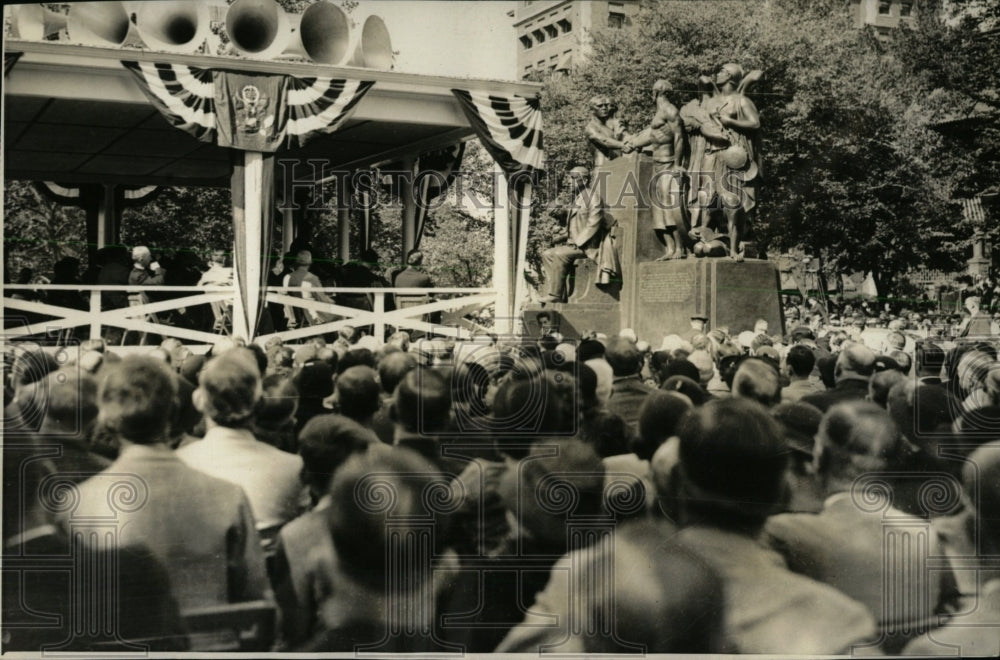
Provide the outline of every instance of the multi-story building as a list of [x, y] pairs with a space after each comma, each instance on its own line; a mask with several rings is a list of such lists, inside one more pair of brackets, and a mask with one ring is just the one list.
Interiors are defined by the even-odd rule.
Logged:
[[572, 67], [574, 61], [587, 56], [588, 34], [591, 30], [608, 27], [615, 28], [630, 28], [639, 10], [639, 0], [593, 0], [587, 1], [559, 0], [520, 0], [513, 12], [514, 24], [519, 42], [518, 51], [518, 75], [523, 78], [535, 70], [567, 70]]
[[871, 24], [881, 35], [886, 35], [889, 31], [915, 19], [917, 3], [912, 0], [852, 0], [852, 8], [857, 28]]

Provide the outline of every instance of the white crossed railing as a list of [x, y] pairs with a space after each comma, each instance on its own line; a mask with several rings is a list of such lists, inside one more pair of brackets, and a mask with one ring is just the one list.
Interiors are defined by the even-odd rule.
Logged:
[[[29, 284], [4, 286], [3, 302], [5, 319], [10, 320], [13, 311], [53, 317], [20, 325], [7, 323], [4, 332], [7, 339], [55, 333], [79, 327], [89, 327], [91, 337], [99, 337], [103, 327], [114, 327], [126, 330], [177, 338], [190, 343], [213, 344], [220, 338], [216, 333], [175, 326], [150, 320], [152, 315], [193, 306], [221, 302], [232, 305], [234, 290], [232, 286], [90, 286]], [[383, 337], [387, 327], [419, 331], [458, 338], [471, 336], [470, 324], [460, 321], [467, 312], [480, 309], [497, 301], [494, 288], [368, 288], [320, 287], [305, 289], [285, 287], [269, 287], [265, 301], [336, 316], [336, 320], [259, 336], [254, 341], [263, 342], [272, 337], [279, 337], [284, 341], [292, 341], [334, 332], [346, 326], [372, 326], [374, 336]], [[114, 292], [126, 294], [156, 293], [189, 294], [166, 300], [132, 305], [115, 309], [101, 310], [101, 294]], [[36, 294], [53, 291], [87, 292], [89, 301], [87, 309], [75, 309], [45, 302], [14, 297], [20, 291]], [[325, 292], [335, 300], [338, 294], [370, 296], [373, 311], [306, 299], [294, 294], [302, 291]], [[435, 312], [449, 312], [447, 322], [433, 323], [424, 318]], [[393, 296], [397, 303], [408, 300], [408, 306], [387, 311], [386, 296]]]

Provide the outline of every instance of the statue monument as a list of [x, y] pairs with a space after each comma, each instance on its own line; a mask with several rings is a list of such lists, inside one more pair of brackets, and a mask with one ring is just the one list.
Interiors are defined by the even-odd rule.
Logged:
[[[726, 63], [712, 77], [701, 76], [696, 97], [677, 107], [668, 95], [674, 93], [668, 80], [656, 80], [652, 87], [654, 110], [646, 129], [631, 135], [615, 116], [616, 106], [608, 97], [598, 96], [590, 101], [594, 114], [584, 131], [595, 152], [590, 184], [580, 188], [581, 177], [571, 177], [577, 197], [576, 228], [567, 215], [568, 243], [544, 251], [545, 297], [525, 309], [526, 330], [533, 333], [542, 307], [568, 339], [593, 331], [611, 334], [628, 327], [654, 345], [666, 335], [688, 331], [691, 316], [707, 317], [710, 326], [727, 325], [732, 333], [751, 329], [757, 319], [764, 319], [773, 327], [782, 328], [778, 269], [768, 261], [754, 258], [746, 243], [757, 206], [757, 192], [762, 176], [758, 108], [746, 94], [763, 73], [757, 69], [746, 74], [738, 63]], [[620, 273], [615, 288], [613, 270], [616, 262]], [[596, 227], [593, 233], [578, 233], [581, 227]]]

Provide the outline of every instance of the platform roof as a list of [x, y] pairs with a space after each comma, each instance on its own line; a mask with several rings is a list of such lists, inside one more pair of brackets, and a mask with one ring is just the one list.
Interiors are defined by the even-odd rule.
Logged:
[[[201, 142], [168, 124], [141, 91], [131, 74], [119, 62], [124, 60], [178, 63], [205, 68], [371, 80], [376, 83], [359, 104], [352, 118], [335, 134], [315, 139], [302, 148], [281, 153], [283, 158], [324, 161], [323, 177], [335, 170], [364, 168], [453, 144], [473, 135], [451, 88], [487, 90], [505, 94], [535, 95], [541, 86], [527, 83], [443, 77], [282, 61], [258, 61], [226, 57], [168, 53], [7, 39], [5, 53], [24, 53], [4, 81], [4, 175], [6, 179], [53, 180], [65, 184], [101, 182], [140, 185], [227, 185], [231, 168], [229, 150]], [[298, 179], [312, 171], [305, 167], [295, 170]]]

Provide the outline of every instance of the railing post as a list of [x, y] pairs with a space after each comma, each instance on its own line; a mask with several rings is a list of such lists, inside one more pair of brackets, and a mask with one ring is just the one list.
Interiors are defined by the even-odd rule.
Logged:
[[384, 341], [385, 337], [385, 324], [383, 319], [385, 310], [385, 298], [386, 292], [377, 290], [374, 293], [374, 313], [376, 317], [373, 329], [374, 335], [379, 341]]
[[102, 326], [100, 317], [101, 311], [101, 291], [91, 290], [89, 298], [89, 312], [91, 320], [90, 327], [90, 338], [95, 339], [100, 338]]

